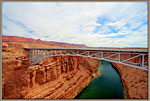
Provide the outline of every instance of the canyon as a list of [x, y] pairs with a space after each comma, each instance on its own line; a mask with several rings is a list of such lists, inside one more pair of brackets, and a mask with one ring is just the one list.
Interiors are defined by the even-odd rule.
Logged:
[[136, 68], [135, 68], [128, 66], [123, 65], [121, 64], [113, 63], [112, 62], [113, 66], [115, 66], [119, 73], [120, 74], [124, 89], [126, 98], [133, 99], [148, 99], [148, 71]]
[[[28, 57], [29, 55], [28, 51], [27, 51], [22, 48], [37, 48], [35, 47], [42, 48], [53, 48], [72, 47], [70, 46], [59, 46], [43, 44], [33, 43], [7, 42], [3, 42], [2, 55], [2, 98], [5, 99], [72, 99], [82, 91], [93, 79], [99, 75], [101, 75], [97, 72], [98, 70], [99, 60], [89, 58], [73, 56], [59, 56], [48, 58], [40, 62], [39, 64], [31, 66], [29, 65], [29, 61]], [[117, 70], [121, 77], [121, 78], [125, 92], [125, 94], [126, 98], [131, 99], [148, 99], [148, 71], [142, 70], [127, 66], [115, 63], [111, 63]], [[122, 58], [130, 57], [130, 55], [126, 55]], [[134, 61], [139, 61], [139, 59], [134, 59], [136, 60], [131, 60]], [[10, 45], [13, 48], [9, 48]], [[75, 46], [78, 47], [80, 46]]]
[[78, 57], [66, 56], [59, 56], [45, 59], [38, 64], [39, 65], [29, 66], [28, 54], [29, 55], [27, 51], [22, 48], [3, 48], [2, 51], [2, 68], [2, 98], [5, 99], [71, 99], [75, 97], [80, 91], [87, 86], [94, 77], [96, 75], [95, 73], [99, 64], [98, 60], [87, 58]]
[[[112, 63], [112, 64], [116, 70], [117, 70], [120, 75], [123, 85], [124, 89], [125, 97], [131, 99], [148, 99], [148, 71], [132, 67], [117, 63]], [[125, 59], [130, 57], [132, 55], [128, 54], [124, 54], [124, 56], [122, 53], [121, 59]], [[133, 62], [134, 60], [134, 63], [138, 63], [140, 59], [139, 57], [137, 58], [136, 58], [129, 60], [129, 62]], [[113, 56], [113, 58], [117, 58], [115, 59], [119, 58], [117, 56]], [[148, 60], [148, 56], [147, 55], [145, 59]], [[148, 63], [144, 64], [148, 66]]]

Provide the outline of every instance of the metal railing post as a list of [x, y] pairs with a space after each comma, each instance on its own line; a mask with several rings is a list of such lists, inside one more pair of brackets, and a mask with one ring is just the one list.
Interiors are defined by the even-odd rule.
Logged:
[[139, 65], [142, 66], [141, 61], [141, 55], [139, 58]]
[[119, 62], [121, 62], [121, 53], [118, 53], [119, 57]]
[[102, 51], [102, 53], [102, 58], [104, 55]]
[[142, 67], [144, 67], [144, 53], [142, 56]]
[[[114, 51], [110, 49], [109, 48], [106, 52], [106, 49], [100, 49], [99, 52], [96, 48], [95, 50], [93, 49], [94, 50], [88, 49], [63, 49], [49, 48], [51, 49], [43, 48], [24, 48], [29, 51], [29, 65], [33, 65], [36, 64], [41, 61], [47, 58], [48, 57], [60, 55], [66, 55], [64, 54], [68, 55], [77, 56], [89, 57], [97, 59], [105, 60], [107, 61], [114, 62], [130, 66], [138, 68], [145, 70], [149, 69], [148, 68], [147, 64], [146, 63], [148, 62], [147, 57], [147, 52], [145, 51], [139, 51], [135, 50], [133, 53], [133, 49], [131, 53], [130, 50], [128, 54], [134, 54], [136, 55], [132, 55], [124, 60], [122, 56], [123, 55], [125, 54], [124, 51], [124, 50], [121, 52], [116, 50]], [[118, 55], [118, 59], [113, 60], [113, 58], [116, 55]], [[136, 61], [128, 61], [131, 60], [134, 59], [140, 62], [137, 63]], [[111, 55], [107, 56], [107, 53], [111, 53]], [[129, 51], [125, 52], [127, 53]], [[99, 53], [100, 55], [100, 56], [98, 55]], [[96, 52], [94, 51], [96, 50]], [[110, 58], [111, 56], [112, 58]], [[115, 54], [112, 54], [113, 53]]]

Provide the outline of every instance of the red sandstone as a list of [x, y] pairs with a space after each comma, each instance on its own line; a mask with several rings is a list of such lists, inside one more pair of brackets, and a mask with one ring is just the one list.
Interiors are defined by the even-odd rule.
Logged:
[[119, 71], [123, 84], [125, 91], [126, 95], [127, 93], [126, 97], [130, 99], [148, 99], [148, 71], [139, 69], [137, 68], [126, 66], [121, 64], [113, 63], [112, 63], [117, 69]]
[[86, 45], [82, 44], [73, 44], [61, 42], [47, 41], [43, 41], [39, 39], [38, 40], [31, 38], [27, 38], [15, 36], [2, 36], [2, 41], [5, 42], [20, 42], [27, 43], [40, 44], [54, 45], [57, 46], [75, 46], [86, 47]]
[[89, 84], [92, 79], [92, 75], [97, 68], [99, 63], [98, 60], [96, 60], [88, 58], [77, 57], [67, 56], [61, 56], [49, 58], [44, 60], [39, 63], [39, 65], [31, 66], [28, 65], [28, 52], [23, 49], [19, 48], [3, 48], [3, 54], [2, 52], [3, 57], [2, 66], [3, 66], [2, 73], [2, 98], [5, 99], [21, 99], [19, 98], [28, 99], [71, 99], [75, 97], [81, 90]]
[[[28, 62], [28, 52], [21, 48], [6, 48], [10, 45], [11, 46], [26, 47], [45, 47], [43, 48], [50, 47], [57, 47], [55, 46], [51, 46], [40, 44], [17, 43], [11, 42], [5, 42], [2, 46], [6, 46], [6, 47], [2, 49], [2, 98], [5, 99], [16, 99], [20, 98], [29, 99], [41, 98], [48, 99], [61, 99], [74, 98], [84, 87], [88, 85], [92, 78], [91, 76], [94, 71], [96, 70], [98, 65], [98, 61], [93, 59], [87, 58], [77, 57], [73, 57], [69, 56], [63, 57], [62, 56], [45, 59], [45, 60], [40, 62], [39, 65], [29, 67]], [[139, 99], [147, 99], [148, 97], [148, 72], [143, 70], [138, 69], [131, 67], [126, 66], [119, 64], [113, 63], [113, 64], [117, 69], [120, 73], [124, 88], [127, 93], [127, 98], [132, 99], [134, 98]], [[130, 55], [123, 55], [121, 59], [125, 58], [130, 57]], [[139, 61], [138, 57], [137, 59], [131, 60], [132, 61], [137, 62]]]

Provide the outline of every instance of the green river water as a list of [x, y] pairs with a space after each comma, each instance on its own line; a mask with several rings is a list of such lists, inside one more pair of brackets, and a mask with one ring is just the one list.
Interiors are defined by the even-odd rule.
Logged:
[[97, 78], [94, 79], [82, 92], [77, 95], [75, 99], [122, 99], [126, 98], [124, 96], [124, 91], [122, 85], [121, 79], [119, 74], [118, 73], [111, 64], [110, 62], [105, 61], [101, 60], [101, 63], [99, 69], [100, 67], [101, 76]]

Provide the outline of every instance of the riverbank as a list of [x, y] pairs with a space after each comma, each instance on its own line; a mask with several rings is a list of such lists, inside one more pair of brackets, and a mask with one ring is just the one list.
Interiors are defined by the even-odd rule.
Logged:
[[148, 99], [148, 71], [143, 70], [132, 67], [126, 66], [121, 64], [113, 63], [112, 63], [116, 68], [119, 72], [121, 76], [121, 79], [123, 84], [125, 95], [127, 99]]
[[89, 85], [92, 81], [93, 80], [96, 78], [100, 77], [101, 75], [99, 67], [100, 66], [100, 62], [99, 61], [99, 65], [98, 65], [96, 70], [95, 70], [93, 74], [91, 74], [91, 78], [89, 82], [90, 83], [85, 84], [82, 88], [81, 87], [74, 98], [76, 98], [76, 96], [77, 96]]
[[99, 66], [98, 64], [97, 70], [95, 70], [93, 74], [90, 76], [92, 76], [91, 81], [96, 78], [97, 78], [101, 76], [100, 69], [101, 68], [99, 68], [101, 63], [99, 61]]
[[116, 71], [120, 77], [121, 79], [122, 86], [124, 90], [124, 95], [125, 99], [128, 99], [128, 95], [127, 90], [125, 87], [124, 82], [122, 80], [121, 75], [119, 70], [118, 72], [118, 69], [111, 63], [112, 66]]
[[122, 86], [121, 80], [119, 75], [109, 62], [105, 61], [102, 61], [99, 68], [100, 68], [101, 74], [100, 72], [101, 76], [100, 77], [93, 79], [91, 83], [79, 94], [78, 95], [76, 98], [77, 99], [124, 99], [124, 94]]

